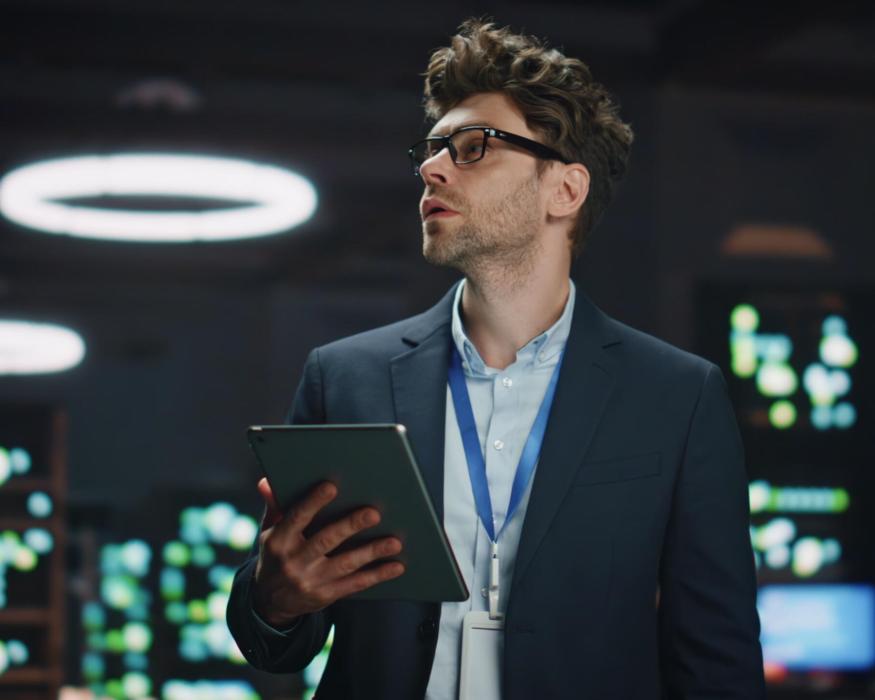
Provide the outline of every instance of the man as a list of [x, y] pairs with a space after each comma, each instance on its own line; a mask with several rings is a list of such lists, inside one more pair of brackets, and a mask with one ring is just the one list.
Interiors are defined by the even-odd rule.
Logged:
[[[406, 425], [420, 468], [473, 596], [463, 603], [355, 602], [346, 596], [404, 573], [402, 564], [389, 560], [402, 546], [390, 537], [330, 558], [328, 554], [352, 534], [377, 523], [380, 514], [367, 507], [307, 538], [301, 534], [314, 515], [337, 494], [334, 485], [324, 484], [285, 514], [279, 513], [264, 479], [258, 486], [268, 505], [258, 551], [238, 572], [228, 611], [228, 622], [246, 658], [259, 669], [290, 672], [306, 667], [335, 626], [333, 648], [317, 698], [456, 698], [461, 658], [467, 655], [479, 679], [503, 698], [760, 698], [764, 692], [742, 448], [720, 371], [711, 364], [618, 323], [601, 313], [568, 279], [571, 260], [595, 225], [626, 165], [632, 136], [604, 89], [594, 81], [585, 65], [527, 37], [469, 20], [449, 46], [432, 54], [425, 85], [426, 111], [435, 122], [429, 137], [410, 150], [422, 182], [423, 252], [428, 261], [457, 268], [465, 277], [431, 311], [312, 351], [290, 417], [296, 423], [398, 422]], [[465, 616], [488, 615], [501, 629], [493, 639], [498, 662], [483, 664], [478, 649], [460, 642]], [[465, 425], [476, 427], [477, 445], [462, 437]], [[494, 555], [500, 563], [497, 581], [490, 572]]]

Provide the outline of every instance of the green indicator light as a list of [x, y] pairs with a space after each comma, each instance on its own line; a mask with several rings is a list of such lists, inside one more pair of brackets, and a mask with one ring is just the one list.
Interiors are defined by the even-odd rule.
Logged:
[[209, 610], [206, 601], [197, 599], [189, 602], [188, 605], [188, 617], [193, 622], [204, 623], [209, 621]]
[[12, 567], [19, 571], [28, 572], [34, 570], [38, 563], [38, 556], [33, 550], [26, 546], [20, 545], [15, 552], [11, 561]]
[[125, 641], [121, 630], [114, 629], [108, 631], [105, 636], [105, 646], [107, 650], [113, 653], [120, 654], [126, 651]]
[[734, 332], [731, 334], [730, 345], [732, 368], [733, 372], [738, 376], [744, 378], [748, 378], [754, 375], [758, 366], [755, 337], [751, 335]]
[[849, 494], [845, 488], [839, 488], [833, 490], [832, 508], [833, 512], [843, 512], [848, 509], [850, 502]]
[[748, 333], [752, 333], [756, 331], [759, 325], [760, 318], [756, 309], [751, 304], [740, 304], [733, 309], [730, 315], [730, 321], [731, 327], [735, 330]]
[[124, 690], [121, 680], [117, 679], [107, 680], [105, 687], [105, 693], [107, 695], [115, 700], [126, 700], [126, 696]]
[[177, 541], [171, 541], [166, 544], [163, 551], [163, 556], [164, 560], [167, 564], [181, 568], [187, 566], [191, 559], [191, 554], [188, 546], [181, 542]]
[[795, 423], [797, 419], [797, 412], [795, 407], [791, 402], [784, 400], [773, 403], [769, 410], [769, 420], [774, 427], [780, 429], [786, 429], [792, 427]]

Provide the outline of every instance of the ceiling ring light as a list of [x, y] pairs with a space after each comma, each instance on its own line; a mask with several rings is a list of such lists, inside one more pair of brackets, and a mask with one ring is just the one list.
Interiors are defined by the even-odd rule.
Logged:
[[[194, 155], [148, 153], [124, 153], [116, 155], [72, 157], [42, 161], [17, 168], [0, 179], [0, 212], [16, 223], [48, 233], [88, 238], [157, 243], [230, 240], [281, 233], [311, 218], [317, 204], [316, 190], [307, 179], [286, 169], [239, 159]], [[75, 198], [149, 196], [217, 199], [229, 201], [229, 207], [202, 211], [146, 211], [80, 206], [62, 200]]]
[[85, 354], [85, 343], [79, 334], [66, 327], [50, 323], [0, 319], [0, 376], [42, 374], [60, 372], [73, 368], [81, 362]]

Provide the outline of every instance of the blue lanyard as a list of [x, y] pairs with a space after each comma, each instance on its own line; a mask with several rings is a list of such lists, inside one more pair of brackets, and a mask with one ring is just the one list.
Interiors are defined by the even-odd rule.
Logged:
[[507, 513], [501, 529], [496, 535], [492, 507], [486, 476], [485, 460], [481, 448], [469, 395], [458, 349], [453, 345], [448, 377], [456, 414], [465, 452], [469, 475], [477, 511], [491, 542], [496, 543], [501, 532], [511, 519], [532, 477], [540, 452], [557, 383], [562, 360], [561, 354], [554, 370], [529, 435], [524, 446], [514, 478]]

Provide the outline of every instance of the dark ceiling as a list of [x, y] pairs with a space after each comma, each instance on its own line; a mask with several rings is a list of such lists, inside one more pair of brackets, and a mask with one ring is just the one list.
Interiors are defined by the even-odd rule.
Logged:
[[422, 72], [430, 49], [443, 44], [463, 17], [489, 14], [501, 22], [540, 36], [589, 62], [596, 76], [620, 96], [672, 87], [872, 101], [875, 85], [875, 4], [868, 2], [644, 2], [380, 3], [318, 3], [185, 0], [137, 3], [114, 0], [6, 0], [0, 9], [0, 172], [43, 156], [142, 149], [218, 152], [288, 165], [314, 179], [321, 195], [318, 214], [295, 234], [237, 243], [144, 247], [43, 236], [0, 220], [0, 298], [8, 302], [98, 285], [200, 284], [259, 285], [275, 281], [349, 283], [410, 280], [418, 258], [417, 182], [409, 172], [404, 150], [424, 127], [419, 106]]

